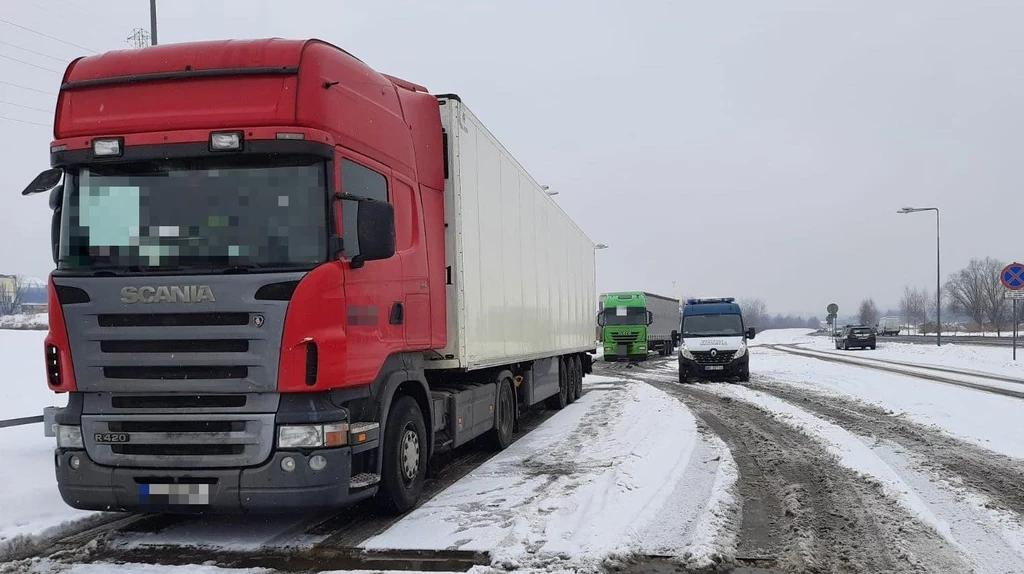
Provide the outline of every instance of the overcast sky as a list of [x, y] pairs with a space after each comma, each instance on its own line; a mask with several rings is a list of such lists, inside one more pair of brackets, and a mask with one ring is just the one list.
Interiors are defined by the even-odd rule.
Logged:
[[[933, 214], [896, 215], [902, 205], [937, 205], [942, 209], [943, 277], [976, 256], [1024, 259], [1016, 224], [1024, 221], [1024, 33], [1024, 3], [964, 1], [651, 2], [547, 1], [396, 1], [159, 0], [159, 43], [204, 39], [258, 37], [320, 38], [344, 47], [380, 71], [421, 83], [436, 93], [456, 92], [539, 181], [560, 192], [556, 199], [594, 240], [611, 246], [598, 253], [598, 290], [639, 289], [665, 294], [757, 296], [767, 300], [769, 311], [819, 313], [833, 300], [848, 312], [869, 295], [882, 307], [896, 304], [905, 283], [935, 289], [935, 234]], [[49, 212], [45, 197], [21, 198], [19, 191], [48, 164], [51, 116], [61, 72], [69, 59], [89, 52], [123, 48], [132, 28], [148, 26], [148, 1], [1, 0], [0, 81], [0, 101], [0, 179], [7, 194], [0, 197], [0, 272], [45, 276], [50, 271]]]

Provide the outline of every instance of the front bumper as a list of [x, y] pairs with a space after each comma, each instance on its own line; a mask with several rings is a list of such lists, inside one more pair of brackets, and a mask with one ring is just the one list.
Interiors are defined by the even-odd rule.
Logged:
[[699, 363], [693, 359], [689, 359], [679, 356], [679, 366], [690, 378], [705, 378], [703, 379], [737, 377], [744, 373], [749, 371], [749, 353], [742, 356], [727, 363], [719, 364], [711, 364]]
[[[130, 511], [170, 513], [291, 513], [350, 505], [375, 494], [376, 486], [350, 492], [351, 460], [351, 446], [302, 452], [282, 451], [273, 453], [267, 462], [259, 466], [240, 469], [145, 469], [104, 466], [92, 462], [84, 450], [57, 449], [55, 457], [58, 488], [62, 498], [70, 507], [87, 510]], [[150, 484], [208, 484], [208, 498], [205, 503], [170, 504], [156, 496], [147, 496], [139, 486]], [[327, 458], [327, 465], [319, 472], [310, 468], [309, 461], [314, 454]], [[292, 472], [283, 471], [281, 460], [291, 456], [296, 462]], [[79, 467], [73, 470], [70, 461], [72, 456], [78, 456]]]

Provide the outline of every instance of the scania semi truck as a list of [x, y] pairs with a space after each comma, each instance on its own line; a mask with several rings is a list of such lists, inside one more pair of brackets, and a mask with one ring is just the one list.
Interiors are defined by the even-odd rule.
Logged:
[[118, 51], [75, 59], [65, 70], [56, 107], [50, 165], [23, 193], [50, 193], [54, 268], [49, 281], [49, 332], [43, 345], [48, 388], [69, 395], [67, 407], [57, 412], [55, 466], [60, 495], [75, 509], [165, 512], [291, 512], [344, 506], [373, 497], [386, 509], [401, 513], [417, 503], [430, 457], [480, 439], [499, 449], [508, 446], [520, 415], [539, 402], [559, 409], [578, 398], [594, 351], [592, 310], [596, 307], [594, 245], [456, 95], [432, 95], [422, 86], [377, 72], [349, 53], [324, 41], [267, 39], [197, 42]]
[[656, 351], [662, 356], [670, 356], [677, 341], [680, 318], [680, 300], [640, 291], [607, 293], [600, 296], [600, 311], [597, 319], [601, 335], [605, 361], [646, 361], [649, 351]]

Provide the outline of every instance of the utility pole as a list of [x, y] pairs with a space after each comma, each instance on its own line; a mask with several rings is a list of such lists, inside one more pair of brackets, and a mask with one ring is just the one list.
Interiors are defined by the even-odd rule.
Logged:
[[156, 46], [158, 42], [157, 41], [157, 25], [156, 4], [156, 0], [150, 0], [150, 34], [149, 34], [152, 46]]
[[143, 48], [150, 45], [150, 36], [148, 32], [141, 28], [136, 28], [131, 32], [133, 33], [126, 38], [127, 43], [131, 46], [137, 49]]

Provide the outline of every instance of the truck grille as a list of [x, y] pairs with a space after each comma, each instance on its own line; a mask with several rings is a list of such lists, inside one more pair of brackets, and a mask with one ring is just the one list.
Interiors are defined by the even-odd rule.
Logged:
[[610, 334], [610, 336], [612, 341], [616, 343], [634, 343], [638, 341], [638, 333], [634, 332], [614, 332]]
[[710, 351], [694, 351], [692, 352], [695, 361], [699, 364], [725, 364], [730, 362], [735, 354], [735, 351], [717, 351], [717, 356], [712, 356]]
[[[274, 438], [274, 414], [239, 413], [235, 414], [140, 414], [99, 414], [82, 416], [83, 439], [90, 458], [103, 465], [127, 467], [163, 468], [208, 468], [250, 466], [262, 463], [269, 457]], [[113, 434], [121, 442], [109, 443], [101, 442], [107, 434]]]
[[160, 314], [150, 313], [148, 314], [101, 314], [97, 316], [100, 327], [183, 327], [206, 326], [243, 326], [249, 323], [249, 313], [172, 313]]

